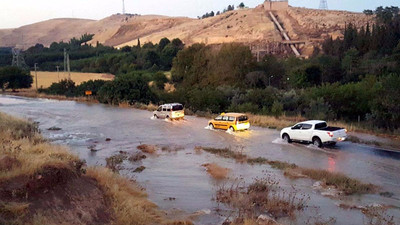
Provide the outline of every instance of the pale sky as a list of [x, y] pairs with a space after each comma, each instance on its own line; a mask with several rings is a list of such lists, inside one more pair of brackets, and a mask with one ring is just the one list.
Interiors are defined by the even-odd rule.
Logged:
[[[0, 29], [5, 28], [14, 28], [33, 23], [55, 18], [72, 18], [101, 19], [109, 16], [113, 14], [122, 12], [122, 0], [0, 0]], [[165, 0], [125, 0], [126, 13], [153, 14], [172, 16], [185, 16], [195, 18], [213, 10], [214, 12], [223, 10], [228, 5], [233, 3], [236, 7], [240, 2], [244, 2], [246, 6], [254, 7], [262, 3], [264, 0]], [[328, 5], [329, 9], [354, 11], [361, 12], [365, 9], [374, 9], [379, 6], [400, 6], [400, 0], [328, 0]], [[289, 4], [293, 6], [312, 8], [319, 8], [319, 0], [289, 0]]]

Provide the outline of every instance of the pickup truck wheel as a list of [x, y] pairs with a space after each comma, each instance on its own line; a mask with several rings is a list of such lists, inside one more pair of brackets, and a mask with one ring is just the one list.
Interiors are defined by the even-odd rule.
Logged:
[[320, 148], [321, 146], [322, 148], [322, 143], [320, 139], [321, 138], [315, 137], [313, 139], [313, 145]]
[[282, 137], [285, 142], [290, 143], [291, 143], [291, 140], [288, 134], [283, 134], [283, 136]]
[[154, 116], [154, 118], [158, 119], [158, 117], [155, 113]]

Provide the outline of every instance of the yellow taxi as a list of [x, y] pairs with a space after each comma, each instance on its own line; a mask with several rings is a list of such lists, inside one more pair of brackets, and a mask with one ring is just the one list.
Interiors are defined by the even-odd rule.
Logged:
[[236, 113], [222, 113], [214, 119], [208, 122], [210, 130], [211, 129], [221, 129], [228, 130], [232, 131], [247, 130], [250, 128], [250, 123], [248, 118], [246, 114]]

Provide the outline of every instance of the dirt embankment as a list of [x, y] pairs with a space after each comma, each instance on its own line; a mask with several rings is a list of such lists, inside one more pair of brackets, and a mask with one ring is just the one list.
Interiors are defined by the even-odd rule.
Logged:
[[[176, 221], [168, 221], [163, 218], [156, 205], [147, 200], [146, 194], [134, 183], [125, 179], [105, 168], [86, 168], [83, 162], [62, 147], [50, 144], [39, 135], [37, 125], [23, 120], [16, 119], [1, 112], [0, 115], [0, 224], [172, 224]], [[192, 224], [188, 221], [184, 221], [180, 224]]]

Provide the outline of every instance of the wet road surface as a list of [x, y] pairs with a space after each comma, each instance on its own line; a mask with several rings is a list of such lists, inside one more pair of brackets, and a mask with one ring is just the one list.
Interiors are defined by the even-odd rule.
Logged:
[[[386, 151], [349, 142], [338, 143], [336, 147], [320, 149], [305, 144], [285, 144], [279, 138], [279, 131], [255, 127], [248, 131], [231, 134], [223, 131], [205, 129], [208, 119], [187, 116], [185, 120], [171, 122], [151, 118], [152, 112], [140, 110], [114, 107], [97, 104], [90, 104], [42, 99], [32, 99], [8, 96], [0, 96], [0, 111], [39, 122], [43, 135], [54, 143], [68, 145], [74, 153], [86, 161], [88, 165], [105, 165], [105, 158], [116, 154], [120, 151], [133, 152], [137, 151], [136, 147], [141, 144], [152, 144], [160, 146], [170, 146], [181, 150], [169, 152], [161, 150], [141, 162], [131, 163], [126, 160], [120, 173], [125, 176], [137, 180], [140, 185], [145, 187], [150, 199], [169, 213], [176, 215], [196, 214], [195, 223], [200, 224], [220, 224], [226, 217], [224, 211], [228, 209], [212, 200], [216, 190], [223, 184], [212, 179], [201, 165], [205, 163], [214, 163], [232, 170], [231, 175], [232, 179], [241, 177], [249, 184], [255, 177], [272, 176], [283, 186], [289, 188], [294, 186], [298, 192], [310, 196], [309, 207], [294, 220], [281, 220], [287, 224], [306, 224], [310, 217], [335, 218], [337, 224], [363, 224], [365, 219], [359, 210], [345, 210], [336, 206], [340, 203], [347, 202], [357, 205], [379, 204], [400, 207], [400, 153]], [[380, 192], [388, 191], [394, 194], [392, 198], [383, 197], [378, 194], [346, 197], [340, 200], [324, 197], [310, 187], [315, 183], [308, 179], [290, 180], [285, 178], [280, 171], [273, 169], [268, 166], [254, 166], [237, 163], [233, 160], [221, 158], [204, 152], [199, 154], [194, 151], [194, 146], [225, 147], [242, 149], [244, 153], [252, 157], [260, 157], [293, 163], [303, 167], [325, 169], [336, 172], [341, 172], [351, 177], [380, 186]], [[396, 222], [400, 222], [400, 211], [396, 208], [389, 210], [389, 214], [395, 216]], [[133, 173], [134, 168], [142, 165], [147, 168], [141, 173]], [[61, 131], [48, 131], [51, 126], [61, 127]], [[90, 151], [89, 146], [95, 146], [97, 152]], [[111, 137], [111, 141], [104, 140]]]

